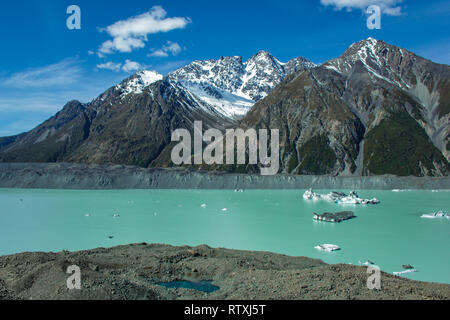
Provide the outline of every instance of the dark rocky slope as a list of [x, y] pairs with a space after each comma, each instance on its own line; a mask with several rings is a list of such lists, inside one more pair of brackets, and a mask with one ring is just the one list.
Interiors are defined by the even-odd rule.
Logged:
[[[0, 299], [15, 299], [52, 300], [71, 299], [80, 300], [87, 299], [104, 300], [173, 300], [177, 299], [216, 300], [230, 299], [235, 300], [267, 300], [271, 299], [288, 300], [316, 299], [320, 300], [341, 299], [345, 300], [362, 299], [411, 299], [444, 300], [450, 299], [450, 285], [417, 282], [382, 273], [381, 290], [368, 290], [367, 285], [367, 268], [348, 265], [327, 265], [321, 261], [302, 257], [291, 257], [269, 253], [214, 249], [206, 246], [194, 247], [173, 247], [162, 245], [137, 244], [106, 249], [103, 248], [75, 253], [68, 252], [54, 253], [26, 253], [9, 256], [0, 257]], [[193, 290], [183, 289], [168, 289], [157, 285], [158, 282], [183, 281], [211, 281], [221, 289], [209, 294]], [[82, 282], [81, 290], [68, 290], [66, 284], [69, 275], [65, 272], [70, 265], [77, 265], [81, 268]]]

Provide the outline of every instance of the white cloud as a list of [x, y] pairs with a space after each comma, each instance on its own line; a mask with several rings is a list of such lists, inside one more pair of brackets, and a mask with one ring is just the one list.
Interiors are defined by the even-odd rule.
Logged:
[[123, 71], [127, 73], [147, 68], [148, 67], [137, 62], [127, 59], [123, 64], [121, 63], [107, 62], [100, 64], [99, 64], [95, 67], [98, 69], [104, 69], [114, 71], [116, 72]]
[[173, 43], [169, 41], [168, 41], [166, 46], [163, 47], [164, 50], [170, 52], [175, 56], [179, 54], [182, 50], [179, 44], [177, 43]]
[[130, 72], [139, 70], [145, 68], [140, 63], [128, 60], [126, 60], [126, 61], [122, 67], [122, 70], [126, 72]]
[[147, 55], [150, 57], [167, 57], [170, 55], [167, 52], [162, 49], [159, 49], [154, 51], [151, 53]]
[[402, 14], [402, 8], [398, 5], [404, 1], [402, 0], [320, 0], [321, 4], [325, 6], [332, 6], [338, 10], [346, 9], [348, 11], [355, 9], [360, 9], [364, 11], [371, 5], [376, 5], [380, 6], [382, 13], [393, 16], [397, 16]]
[[48, 87], [69, 85], [75, 83], [79, 78], [82, 72], [78, 59], [70, 58], [57, 63], [42, 67], [30, 69], [20, 72], [15, 73], [8, 77], [0, 80], [0, 86], [19, 88], [31, 88]]
[[173, 56], [177, 56], [182, 50], [181, 46], [177, 43], [176, 42], [174, 43], [168, 40], [166, 45], [165, 45], [160, 49], [153, 49], [153, 53], [148, 54], [149, 57], [168, 57], [170, 52]]
[[115, 71], [120, 71], [121, 67], [121, 65], [120, 63], [106, 62], [107, 63], [98, 64], [96, 67], [96, 68], [101, 69], [105, 69]]
[[131, 52], [136, 49], [143, 48], [148, 40], [148, 35], [164, 32], [168, 32], [172, 30], [185, 28], [187, 24], [191, 22], [190, 18], [177, 17], [171, 18], [166, 18], [167, 12], [160, 6], [154, 6], [151, 10], [143, 14], [124, 20], [119, 21], [107, 27], [101, 31], [106, 31], [113, 39], [105, 42], [101, 45], [98, 51], [98, 55], [101, 57], [116, 52]]

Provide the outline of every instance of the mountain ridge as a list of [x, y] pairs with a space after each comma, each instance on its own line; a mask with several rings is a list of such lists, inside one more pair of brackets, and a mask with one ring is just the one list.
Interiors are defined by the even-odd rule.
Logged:
[[[353, 44], [339, 57], [318, 66], [301, 57], [282, 63], [266, 51], [260, 51], [245, 62], [241, 57], [223, 57], [217, 60], [195, 61], [165, 76], [147, 70], [139, 71], [87, 104], [71, 101], [56, 115], [29, 132], [19, 136], [0, 138], [0, 162], [71, 162], [136, 165], [146, 167], [171, 167], [170, 151], [173, 146], [170, 133], [179, 128], [193, 129], [193, 121], [203, 121], [205, 130], [212, 128], [223, 130], [234, 127], [281, 129], [281, 173], [292, 174], [371, 175], [389, 174], [425, 176], [448, 176], [450, 153], [450, 71], [449, 66], [436, 64], [411, 52], [376, 39], [370, 38]], [[251, 173], [256, 168], [249, 166], [214, 166], [207, 169]]]

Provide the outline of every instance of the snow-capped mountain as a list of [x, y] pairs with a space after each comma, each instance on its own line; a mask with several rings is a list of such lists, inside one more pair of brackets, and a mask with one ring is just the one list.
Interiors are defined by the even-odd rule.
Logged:
[[350, 45], [343, 55], [307, 72], [303, 72], [285, 82], [248, 112], [241, 123], [248, 127], [280, 128], [281, 140], [285, 142], [281, 149], [282, 165], [286, 173], [303, 174], [325, 174], [362, 175], [369, 174], [426, 175], [447, 175], [450, 171], [450, 99], [450, 66], [437, 64], [418, 56], [407, 50], [371, 38]]
[[[172, 167], [171, 152], [174, 146], [170, 136], [174, 130], [183, 128], [192, 131], [194, 121], [202, 121], [204, 130], [211, 128], [223, 130], [230, 128], [263, 128], [280, 130], [280, 168], [285, 174], [384, 175], [442, 176], [450, 174], [450, 67], [432, 62], [401, 48], [370, 38], [351, 45], [340, 57], [318, 66], [303, 58], [296, 58], [284, 64], [263, 50], [246, 61], [239, 57], [226, 57], [216, 60], [196, 61], [164, 77], [152, 71], [140, 71], [106, 91], [90, 103], [70, 102], [57, 114], [31, 131], [12, 137], [0, 138], [0, 162], [66, 162], [137, 165], [144, 167]], [[259, 172], [255, 166], [206, 166], [194, 168], [245, 173]]]
[[[388, 82], [402, 89], [409, 89], [412, 85], [408, 83], [409, 79], [405, 77], [408, 70], [404, 70], [402, 64], [402, 60], [406, 59], [412, 54], [401, 48], [392, 46], [387, 46], [383, 41], [379, 41], [373, 38], [368, 39], [352, 44], [340, 58], [334, 59], [323, 65], [327, 68], [343, 74], [348, 74], [356, 63], [360, 62], [366, 70], [371, 75], [372, 79], [380, 79]], [[396, 57], [395, 61], [392, 60], [392, 57]]]
[[237, 117], [245, 115], [254, 104], [265, 97], [291, 73], [315, 67], [314, 63], [304, 58], [297, 58], [285, 63], [281, 62], [266, 51], [260, 51], [244, 63], [240, 56], [228, 57], [222, 57], [217, 60], [196, 61], [169, 74], [168, 79], [179, 84], [194, 94], [202, 101], [215, 107], [217, 111], [228, 117]]
[[154, 83], [163, 79], [163, 75], [160, 74], [154, 71], [148, 70], [142, 70], [137, 72], [132, 76], [125, 80], [123, 82], [116, 86], [115, 90], [122, 90], [122, 96], [125, 96], [129, 94], [139, 94], [143, 92], [145, 88]]
[[[169, 74], [164, 80], [177, 89], [186, 91], [186, 95], [191, 97], [190, 105], [215, 113], [227, 118], [234, 119], [244, 116], [256, 102], [267, 96], [289, 74], [315, 67], [317, 66], [307, 59], [300, 57], [285, 63], [281, 62], [266, 51], [260, 51], [244, 63], [241, 56], [223, 57], [217, 60], [195, 61]], [[163, 80], [163, 76], [154, 71], [144, 70], [136, 73], [115, 87], [115, 90], [120, 91], [122, 99], [131, 94], [142, 94], [147, 87], [158, 81]]]

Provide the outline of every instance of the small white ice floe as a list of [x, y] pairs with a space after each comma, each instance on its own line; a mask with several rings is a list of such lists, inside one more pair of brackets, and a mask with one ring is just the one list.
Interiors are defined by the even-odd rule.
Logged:
[[393, 272], [394, 275], [398, 276], [410, 273], [418, 272], [418, 270], [412, 269], [408, 270], [407, 270], [399, 272]]
[[202, 204], [201, 207], [202, 208], [206, 208], [208, 206], [206, 204]]
[[341, 248], [339, 246], [331, 244], [323, 244], [315, 247], [315, 249], [322, 251], [330, 252], [335, 251], [341, 250]]
[[358, 263], [361, 265], [370, 266], [375, 264], [375, 263], [369, 260], [368, 260], [364, 262], [359, 261]]
[[303, 194], [303, 198], [306, 200], [318, 200], [322, 199], [322, 196], [312, 191], [314, 190], [310, 189]]
[[423, 214], [421, 217], [422, 218], [434, 219], [439, 218], [445, 218], [450, 219], [450, 215], [446, 213], [441, 210], [440, 211], [432, 213], [427, 214]]

